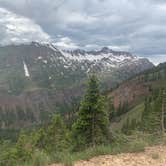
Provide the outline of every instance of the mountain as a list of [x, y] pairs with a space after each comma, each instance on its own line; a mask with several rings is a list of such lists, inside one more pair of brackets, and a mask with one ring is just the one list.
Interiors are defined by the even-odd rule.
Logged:
[[88, 74], [94, 72], [98, 75], [101, 81], [101, 86], [103, 90], [105, 90], [116, 87], [118, 84], [134, 75], [146, 70], [153, 68], [153, 64], [146, 59], [135, 56], [127, 52], [117, 52], [105, 47], [97, 51], [87, 51], [79, 49], [71, 51], [58, 49], [58, 48], [51, 44], [45, 44], [34, 42], [28, 44], [1, 46], [0, 49], [0, 124], [0, 129], [25, 127], [38, 124], [49, 121], [51, 114], [55, 112], [66, 112], [72, 110], [79, 102], [84, 90], [84, 83], [86, 80]]
[[144, 109], [144, 105], [145, 99], [146, 98], [157, 92], [161, 89], [166, 88], [166, 63], [163, 63], [153, 68], [145, 71], [125, 81], [117, 88], [112, 91], [107, 93], [108, 99], [107, 104], [109, 104], [110, 100], [114, 100], [114, 106], [117, 112], [118, 110], [119, 112], [119, 107], [127, 103], [127, 112], [125, 112], [119, 116], [112, 120], [111, 127], [111, 129], [116, 130], [118, 130], [122, 128], [127, 121], [132, 122], [132, 120], [137, 120], [135, 121], [139, 123], [141, 120], [142, 113]]

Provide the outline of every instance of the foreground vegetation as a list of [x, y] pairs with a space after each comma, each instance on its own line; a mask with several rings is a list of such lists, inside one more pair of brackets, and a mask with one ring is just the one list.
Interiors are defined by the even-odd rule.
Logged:
[[[98, 155], [111, 154], [115, 154], [123, 152], [132, 152], [143, 151], [145, 146], [149, 146], [159, 144], [166, 144], [166, 138], [165, 134], [166, 120], [165, 114], [166, 110], [166, 90], [163, 88], [153, 91], [151, 96], [145, 99], [144, 106], [138, 107], [143, 109], [138, 124], [136, 120], [129, 121], [128, 119], [123, 125], [120, 131], [113, 131], [110, 126], [109, 121], [111, 119], [111, 115], [115, 116], [114, 109], [111, 104], [109, 110], [105, 109], [104, 100], [100, 93], [97, 79], [93, 74], [89, 80], [86, 93], [82, 101], [77, 115], [71, 127], [67, 127], [60, 115], [55, 115], [49, 125], [33, 131], [29, 132], [22, 131], [20, 134], [16, 143], [5, 141], [0, 142], [0, 165], [5, 166], [45, 166], [54, 163], [59, 162], [63, 163], [67, 166], [71, 166], [75, 160], [85, 160]], [[126, 105], [120, 108], [120, 114], [115, 115], [118, 116], [125, 113], [127, 107]]]
[[[0, 165], [9, 166], [42, 166], [47, 166], [52, 163], [62, 163], [67, 166], [72, 166], [75, 161], [82, 160], [87, 160], [93, 157], [101, 155], [115, 155], [120, 153], [133, 152], [137, 152], [144, 151], [144, 148], [148, 146], [161, 145], [166, 145], [166, 135], [146, 134], [144, 133], [139, 131], [135, 131], [131, 134], [133, 135], [128, 135], [128, 136], [122, 133], [118, 133], [114, 134], [114, 137], [111, 144], [106, 145], [101, 145], [94, 147], [87, 148], [87, 149], [82, 151], [76, 152], [72, 152], [68, 149], [65, 150], [65, 151], [48, 153], [44, 150], [34, 149], [32, 151], [28, 147], [21, 149], [20, 154], [18, 154], [18, 145], [17, 147], [13, 145], [8, 142], [4, 142], [1, 146], [1, 152]], [[3, 151], [3, 156], [2, 154]]]

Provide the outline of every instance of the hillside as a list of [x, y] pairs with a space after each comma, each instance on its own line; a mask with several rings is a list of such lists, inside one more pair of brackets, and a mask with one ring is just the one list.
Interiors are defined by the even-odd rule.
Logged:
[[[146, 100], [142, 99], [140, 100], [142, 94], [136, 96], [132, 102], [128, 102], [128, 107], [124, 107], [122, 102], [115, 110], [111, 107], [111, 111], [116, 111], [111, 119], [105, 107], [105, 101], [103, 96], [100, 92], [97, 76], [92, 74], [89, 78], [86, 90], [80, 104], [78, 113], [73, 115], [68, 119], [73, 120], [69, 126], [64, 116], [58, 115], [54, 115], [50, 123], [30, 131], [30, 130], [21, 131], [15, 142], [5, 141], [5, 140], [0, 143], [1, 150], [0, 157], [2, 165], [8, 164], [9, 165], [26, 165], [27, 163], [30, 165], [49, 165], [53, 163], [62, 163], [67, 166], [75, 164], [82, 165], [111, 164], [121, 164], [122, 162], [126, 164], [131, 163], [131, 157], [136, 164], [138, 160], [138, 155], [143, 160], [139, 160], [139, 164], [157, 164], [156, 163], [165, 164], [157, 161], [158, 158], [164, 156], [165, 150], [160, 151], [156, 148], [157, 153], [152, 153], [150, 158], [148, 158], [148, 151], [143, 152], [146, 147], [159, 145], [164, 147], [166, 138], [164, 129], [166, 125], [166, 119], [164, 115], [166, 100], [165, 88], [165, 81], [166, 75], [165, 64], [163, 64], [150, 70], [140, 74], [133, 78], [128, 80], [112, 92], [117, 91], [122, 86], [126, 85], [133, 80], [139, 80], [141, 85], [148, 82], [148, 94], [143, 96]], [[105, 161], [105, 156], [100, 155], [109, 155], [107, 161]], [[121, 96], [124, 93], [121, 88]], [[108, 97], [112, 98], [109, 92]], [[126, 92], [126, 87], [122, 89]], [[124, 158], [128, 158], [124, 162]], [[138, 154], [135, 152], [142, 152]], [[111, 155], [118, 155], [116, 156], [109, 156]]]
[[88, 74], [95, 71], [98, 75], [101, 81], [101, 86], [103, 90], [109, 89], [114, 87], [118, 84], [136, 74], [153, 67], [153, 64], [148, 61], [147, 59], [139, 58], [127, 52], [117, 52], [105, 47], [98, 51], [90, 51], [78, 50], [70, 51], [58, 49], [53, 45], [33, 42], [29, 44], [13, 45], [0, 47], [0, 118], [1, 116], [0, 125], [0, 129], [7, 129], [31, 126], [38, 124], [42, 124], [49, 121], [51, 115], [56, 112], [68, 112], [74, 108], [79, 102], [84, 90], [84, 84]]
[[154, 89], [160, 88], [162, 87], [166, 87], [166, 63], [163, 63], [158, 66], [139, 74], [134, 77], [123, 82], [123, 83], [119, 85], [119, 87], [109, 93], [107, 93], [108, 97], [109, 98], [113, 98], [115, 108], [117, 108], [121, 102], [122, 103], [128, 102], [130, 106], [134, 106], [138, 103], [142, 101], [147, 96], [151, 94], [153, 88]]
[[[166, 98], [162, 96], [162, 100], [158, 100], [161, 94], [158, 95], [159, 90], [166, 88], [166, 63], [164, 63], [152, 69], [142, 73], [128, 80], [123, 83], [116, 89], [108, 93], [108, 99], [107, 103], [116, 99], [113, 103], [115, 107], [116, 115], [112, 120], [111, 118], [110, 128], [109, 128], [113, 136], [113, 139], [111, 143], [111, 147], [106, 146], [105, 148], [101, 146], [101, 147], [92, 149], [88, 151], [82, 152], [69, 157], [64, 163], [70, 163], [70, 160], [73, 160], [73, 165], [78, 166], [90, 166], [100, 165], [108, 166], [106, 165], [119, 166], [128, 165], [135, 166], [133, 165], [143, 166], [141, 165], [150, 166], [157, 166], [161, 165], [163, 166], [166, 164], [165, 155], [166, 151], [165, 142], [165, 133], [162, 135], [159, 130], [162, 130], [158, 127], [157, 134], [154, 129], [153, 133], [149, 132], [151, 127], [154, 128], [158, 125], [160, 126], [160, 120], [155, 118], [161, 114], [154, 114], [154, 112], [159, 111], [162, 104], [165, 111], [165, 105], [158, 102], [162, 101], [165, 104]], [[124, 104], [122, 103], [128, 103], [127, 109], [119, 115], [118, 112], [120, 109], [118, 108]], [[142, 116], [146, 114], [146, 118], [148, 124], [150, 124], [148, 130], [144, 131], [144, 127], [141, 126], [148, 125], [143, 122]], [[150, 100], [148, 107], [146, 107], [145, 98]], [[50, 166], [61, 166], [61, 164], [54, 164]], [[148, 114], [144, 111], [148, 110]], [[125, 135], [121, 134], [125, 132]], [[156, 104], [152, 103], [155, 102]], [[152, 147], [145, 147], [150, 146]], [[108, 155], [113, 154], [115, 155]]]
[[144, 101], [146, 97], [151, 96], [152, 92], [153, 92], [161, 88], [166, 88], [166, 63], [164, 63], [152, 69], [142, 73], [133, 78], [128, 80], [121, 84], [118, 88], [114, 90], [110, 93], [108, 93], [108, 100], [109, 102], [112, 98], [113, 99], [115, 108], [118, 110], [119, 106], [124, 104], [122, 103], [127, 103], [128, 105], [127, 111], [125, 112], [121, 115], [113, 119], [111, 125], [111, 130], [121, 130], [124, 125], [128, 121], [130, 124], [134, 119], [138, 124], [141, 120], [142, 113], [144, 109]]

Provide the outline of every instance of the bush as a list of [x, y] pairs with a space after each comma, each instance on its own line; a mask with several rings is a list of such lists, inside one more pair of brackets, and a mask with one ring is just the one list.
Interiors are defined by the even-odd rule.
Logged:
[[50, 161], [48, 156], [47, 155], [47, 154], [42, 151], [41, 152], [37, 150], [33, 155], [31, 165], [34, 166], [47, 166], [49, 162]]
[[129, 144], [129, 152], [140, 152], [145, 150], [146, 143], [142, 141], [138, 140], [136, 140], [130, 143]]
[[157, 160], [155, 159], [159, 159], [159, 154], [157, 153], [153, 153], [152, 155], [152, 159]]

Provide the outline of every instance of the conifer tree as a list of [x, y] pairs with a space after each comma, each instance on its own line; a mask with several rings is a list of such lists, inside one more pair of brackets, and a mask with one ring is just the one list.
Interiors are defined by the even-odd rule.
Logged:
[[113, 101], [113, 98], [111, 97], [110, 96], [107, 100], [107, 106], [108, 116], [110, 121], [115, 117], [116, 113]]
[[150, 99], [149, 98], [145, 98], [144, 106], [144, 110], [142, 116], [142, 121], [141, 125], [143, 130], [146, 131], [150, 128], [149, 127], [150, 120], [148, 119], [150, 114], [151, 108]]
[[88, 85], [87, 88], [86, 93], [81, 103], [81, 105], [78, 114], [78, 118], [76, 122], [74, 123], [73, 128], [73, 133], [75, 144], [74, 148], [79, 149], [84, 148], [89, 146], [93, 147], [96, 145], [103, 144], [107, 142], [108, 136], [108, 125], [109, 123], [108, 116], [104, 108], [104, 101], [102, 96], [100, 95], [98, 81], [95, 75], [91, 75], [89, 79]]
[[165, 91], [166, 90], [162, 89], [157, 93], [153, 93], [153, 96], [151, 101], [148, 99], [145, 100], [145, 108], [142, 117], [142, 127], [144, 131], [147, 131], [153, 133], [160, 132], [164, 133], [165, 131], [166, 108], [165, 107], [166, 100]]
[[161, 129], [163, 134], [165, 131], [165, 127], [166, 113], [166, 91], [164, 88], [161, 93]]
[[45, 135], [46, 136], [45, 139], [45, 149], [49, 152], [60, 152], [65, 150], [65, 148], [66, 150], [68, 146], [67, 135], [67, 130], [65, 125], [60, 115], [55, 115], [52, 120], [52, 121], [47, 130], [48, 130]]

